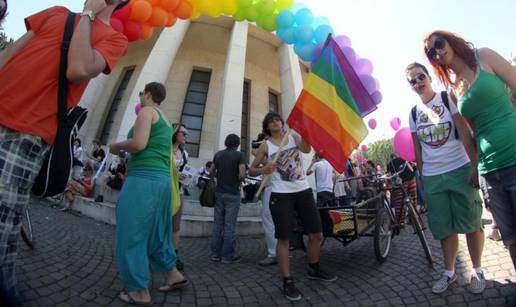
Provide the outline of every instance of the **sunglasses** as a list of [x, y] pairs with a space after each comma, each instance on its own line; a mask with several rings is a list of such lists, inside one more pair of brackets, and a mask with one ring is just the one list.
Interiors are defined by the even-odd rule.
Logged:
[[183, 134], [183, 136], [186, 136], [184, 137], [188, 136], [188, 133], [186, 131], [179, 131], [177, 132]]
[[415, 78], [411, 79], [408, 80], [408, 81], [411, 86], [415, 86], [418, 82], [426, 80], [426, 75], [424, 74], [418, 74]]
[[446, 41], [445, 38], [441, 37], [437, 37], [434, 43], [434, 46], [428, 49], [426, 53], [427, 57], [432, 60], [435, 59], [435, 58], [437, 54], [437, 50], [442, 50], [444, 47]]
[[140, 91], [139, 94], [140, 98], [141, 97], [146, 94], [145, 93], [144, 91]]

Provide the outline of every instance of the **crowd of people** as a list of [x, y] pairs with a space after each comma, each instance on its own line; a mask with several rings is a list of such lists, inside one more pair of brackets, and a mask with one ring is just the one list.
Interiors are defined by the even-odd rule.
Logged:
[[[456, 280], [455, 265], [458, 249], [458, 234], [465, 234], [472, 265], [468, 288], [474, 293], [482, 293], [486, 283], [481, 263], [484, 240], [480, 187], [516, 269], [516, 139], [506, 137], [516, 130], [516, 113], [514, 106], [516, 83], [516, 68], [488, 47], [478, 49], [455, 34], [443, 31], [434, 31], [424, 38], [424, 51], [437, 77], [449, 92], [435, 93], [428, 69], [420, 63], [412, 63], [405, 68], [407, 82], [420, 99], [408, 115], [415, 146], [416, 164], [407, 166], [401, 177], [415, 204], [425, 207], [431, 232], [441, 243], [444, 262], [444, 272], [431, 288], [434, 293], [442, 293]], [[332, 202], [348, 206], [370, 182], [367, 178], [381, 172], [373, 161], [356, 165], [348, 160], [345, 173], [336, 173], [328, 162], [317, 153], [305, 173], [302, 155], [311, 152], [311, 146], [300, 136], [286, 133], [284, 119], [278, 114], [270, 111], [263, 120], [262, 133], [252, 145], [253, 162], [239, 151], [240, 139], [235, 133], [227, 136], [224, 150], [217, 152], [201, 171], [197, 185], [202, 189], [212, 180], [216, 179], [214, 223], [210, 247], [211, 261], [231, 264], [241, 261], [236, 242], [236, 224], [241, 202], [241, 185], [250, 176], [266, 183], [261, 199], [262, 216], [267, 252], [260, 265], [278, 265], [285, 297], [295, 302], [303, 296], [296, 286], [290, 268], [290, 242], [297, 222], [308, 236], [306, 278], [328, 282], [337, 281], [337, 276], [324, 269], [320, 263], [323, 223], [317, 208]], [[118, 296], [125, 304], [152, 305], [150, 270], [166, 274], [165, 282], [158, 290], [166, 292], [186, 287], [190, 281], [183, 275], [184, 264], [177, 258], [183, 197], [189, 194], [183, 171], [189, 162], [185, 147], [188, 131], [184, 125], [171, 123], [161, 106], [167, 95], [164, 84], [150, 81], [140, 93], [141, 109], [125, 141], [109, 144], [109, 153], [117, 157], [100, 180], [103, 186], [120, 190], [116, 208], [116, 238], [115, 255], [124, 290]], [[0, 203], [0, 279], [3, 290], [9, 295], [16, 296], [15, 273], [21, 214], [28, 205], [31, 187], [46, 155], [54, 143], [57, 127], [56, 101], [61, 30], [70, 11], [62, 7], [53, 7], [26, 18], [27, 33], [0, 54]], [[70, 43], [66, 76], [69, 81], [68, 107], [76, 106], [89, 81], [102, 72], [109, 73], [127, 50], [127, 39], [108, 25], [111, 14], [127, 2], [119, 0], [86, 0], [82, 13], [76, 16], [74, 33]], [[73, 176], [64, 192], [64, 210], [69, 209], [78, 195], [91, 196], [97, 172], [103, 168], [107, 156], [98, 141], [93, 142], [92, 151], [86, 152], [77, 138], [73, 150], [73, 164], [83, 170], [77, 176]], [[394, 155], [387, 166], [387, 173], [396, 173], [404, 162]], [[313, 172], [316, 183], [316, 199], [307, 179]], [[0, 0], [0, 19], [5, 16], [7, 1]], [[392, 203], [400, 202], [399, 195], [392, 191]], [[104, 187], [95, 200], [103, 201]], [[23, 81], [30, 77], [30, 87]], [[364, 180], [348, 180], [362, 176]], [[395, 213], [403, 218], [404, 211]]]

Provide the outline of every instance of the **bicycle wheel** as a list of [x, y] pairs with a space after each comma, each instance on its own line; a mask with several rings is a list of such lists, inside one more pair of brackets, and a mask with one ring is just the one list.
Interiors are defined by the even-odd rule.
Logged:
[[407, 203], [409, 204], [406, 204], [409, 216], [410, 222], [411, 220], [412, 225], [420, 240], [422, 246], [425, 252], [426, 257], [430, 266], [434, 265], [433, 264], [433, 257], [429, 246], [425, 235], [421, 224], [419, 220], [418, 215], [415, 210], [411, 203]]
[[29, 209], [27, 208], [24, 213], [22, 217], [21, 234], [22, 238], [27, 245], [30, 249], [34, 249], [34, 239], [32, 226], [29, 213]]
[[375, 255], [379, 263], [383, 263], [387, 258], [390, 251], [392, 238], [391, 219], [388, 209], [384, 208], [380, 208], [377, 212], [376, 217], [376, 224], [374, 234], [374, 245]]

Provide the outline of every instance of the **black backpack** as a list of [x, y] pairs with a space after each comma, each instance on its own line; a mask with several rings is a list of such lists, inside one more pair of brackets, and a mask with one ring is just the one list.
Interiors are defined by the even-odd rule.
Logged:
[[54, 143], [49, 152], [45, 158], [40, 171], [35, 180], [32, 190], [33, 195], [43, 198], [56, 195], [62, 193], [65, 189], [71, 172], [73, 160], [73, 143], [79, 130], [87, 117], [87, 110], [77, 106], [68, 110], [67, 105], [68, 83], [66, 76], [68, 50], [74, 27], [75, 13], [70, 12], [66, 21], [61, 48], [58, 89], [58, 120], [57, 131]]
[[[440, 94], [443, 102], [445, 106], [450, 113], [451, 114], [448, 97], [448, 95], [446, 91], [442, 91]], [[413, 122], [416, 123], [417, 114], [417, 106], [414, 106], [411, 110], [411, 114]], [[456, 125], [454, 130], [455, 136], [455, 137], [458, 141], [459, 138], [459, 135], [456, 127]]]

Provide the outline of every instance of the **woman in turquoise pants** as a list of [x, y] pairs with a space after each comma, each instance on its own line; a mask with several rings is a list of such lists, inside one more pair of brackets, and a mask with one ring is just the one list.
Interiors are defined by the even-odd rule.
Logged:
[[116, 209], [116, 256], [121, 278], [126, 289], [120, 293], [119, 298], [125, 303], [147, 306], [152, 304], [149, 288], [151, 281], [149, 266], [153, 271], [166, 273], [167, 280], [165, 285], [159, 288], [160, 291], [170, 291], [185, 286], [188, 282], [176, 268], [176, 255], [172, 244], [171, 183], [169, 167], [172, 131], [169, 121], [159, 108], [160, 104], [166, 97], [165, 87], [159, 83], [153, 82], [146, 85], [144, 91], [140, 92], [140, 99], [142, 107], [137, 117], [135, 125], [130, 130], [126, 141], [110, 145], [110, 153], [117, 154], [123, 150], [131, 153], [128, 163], [128, 175], [119, 196]]

